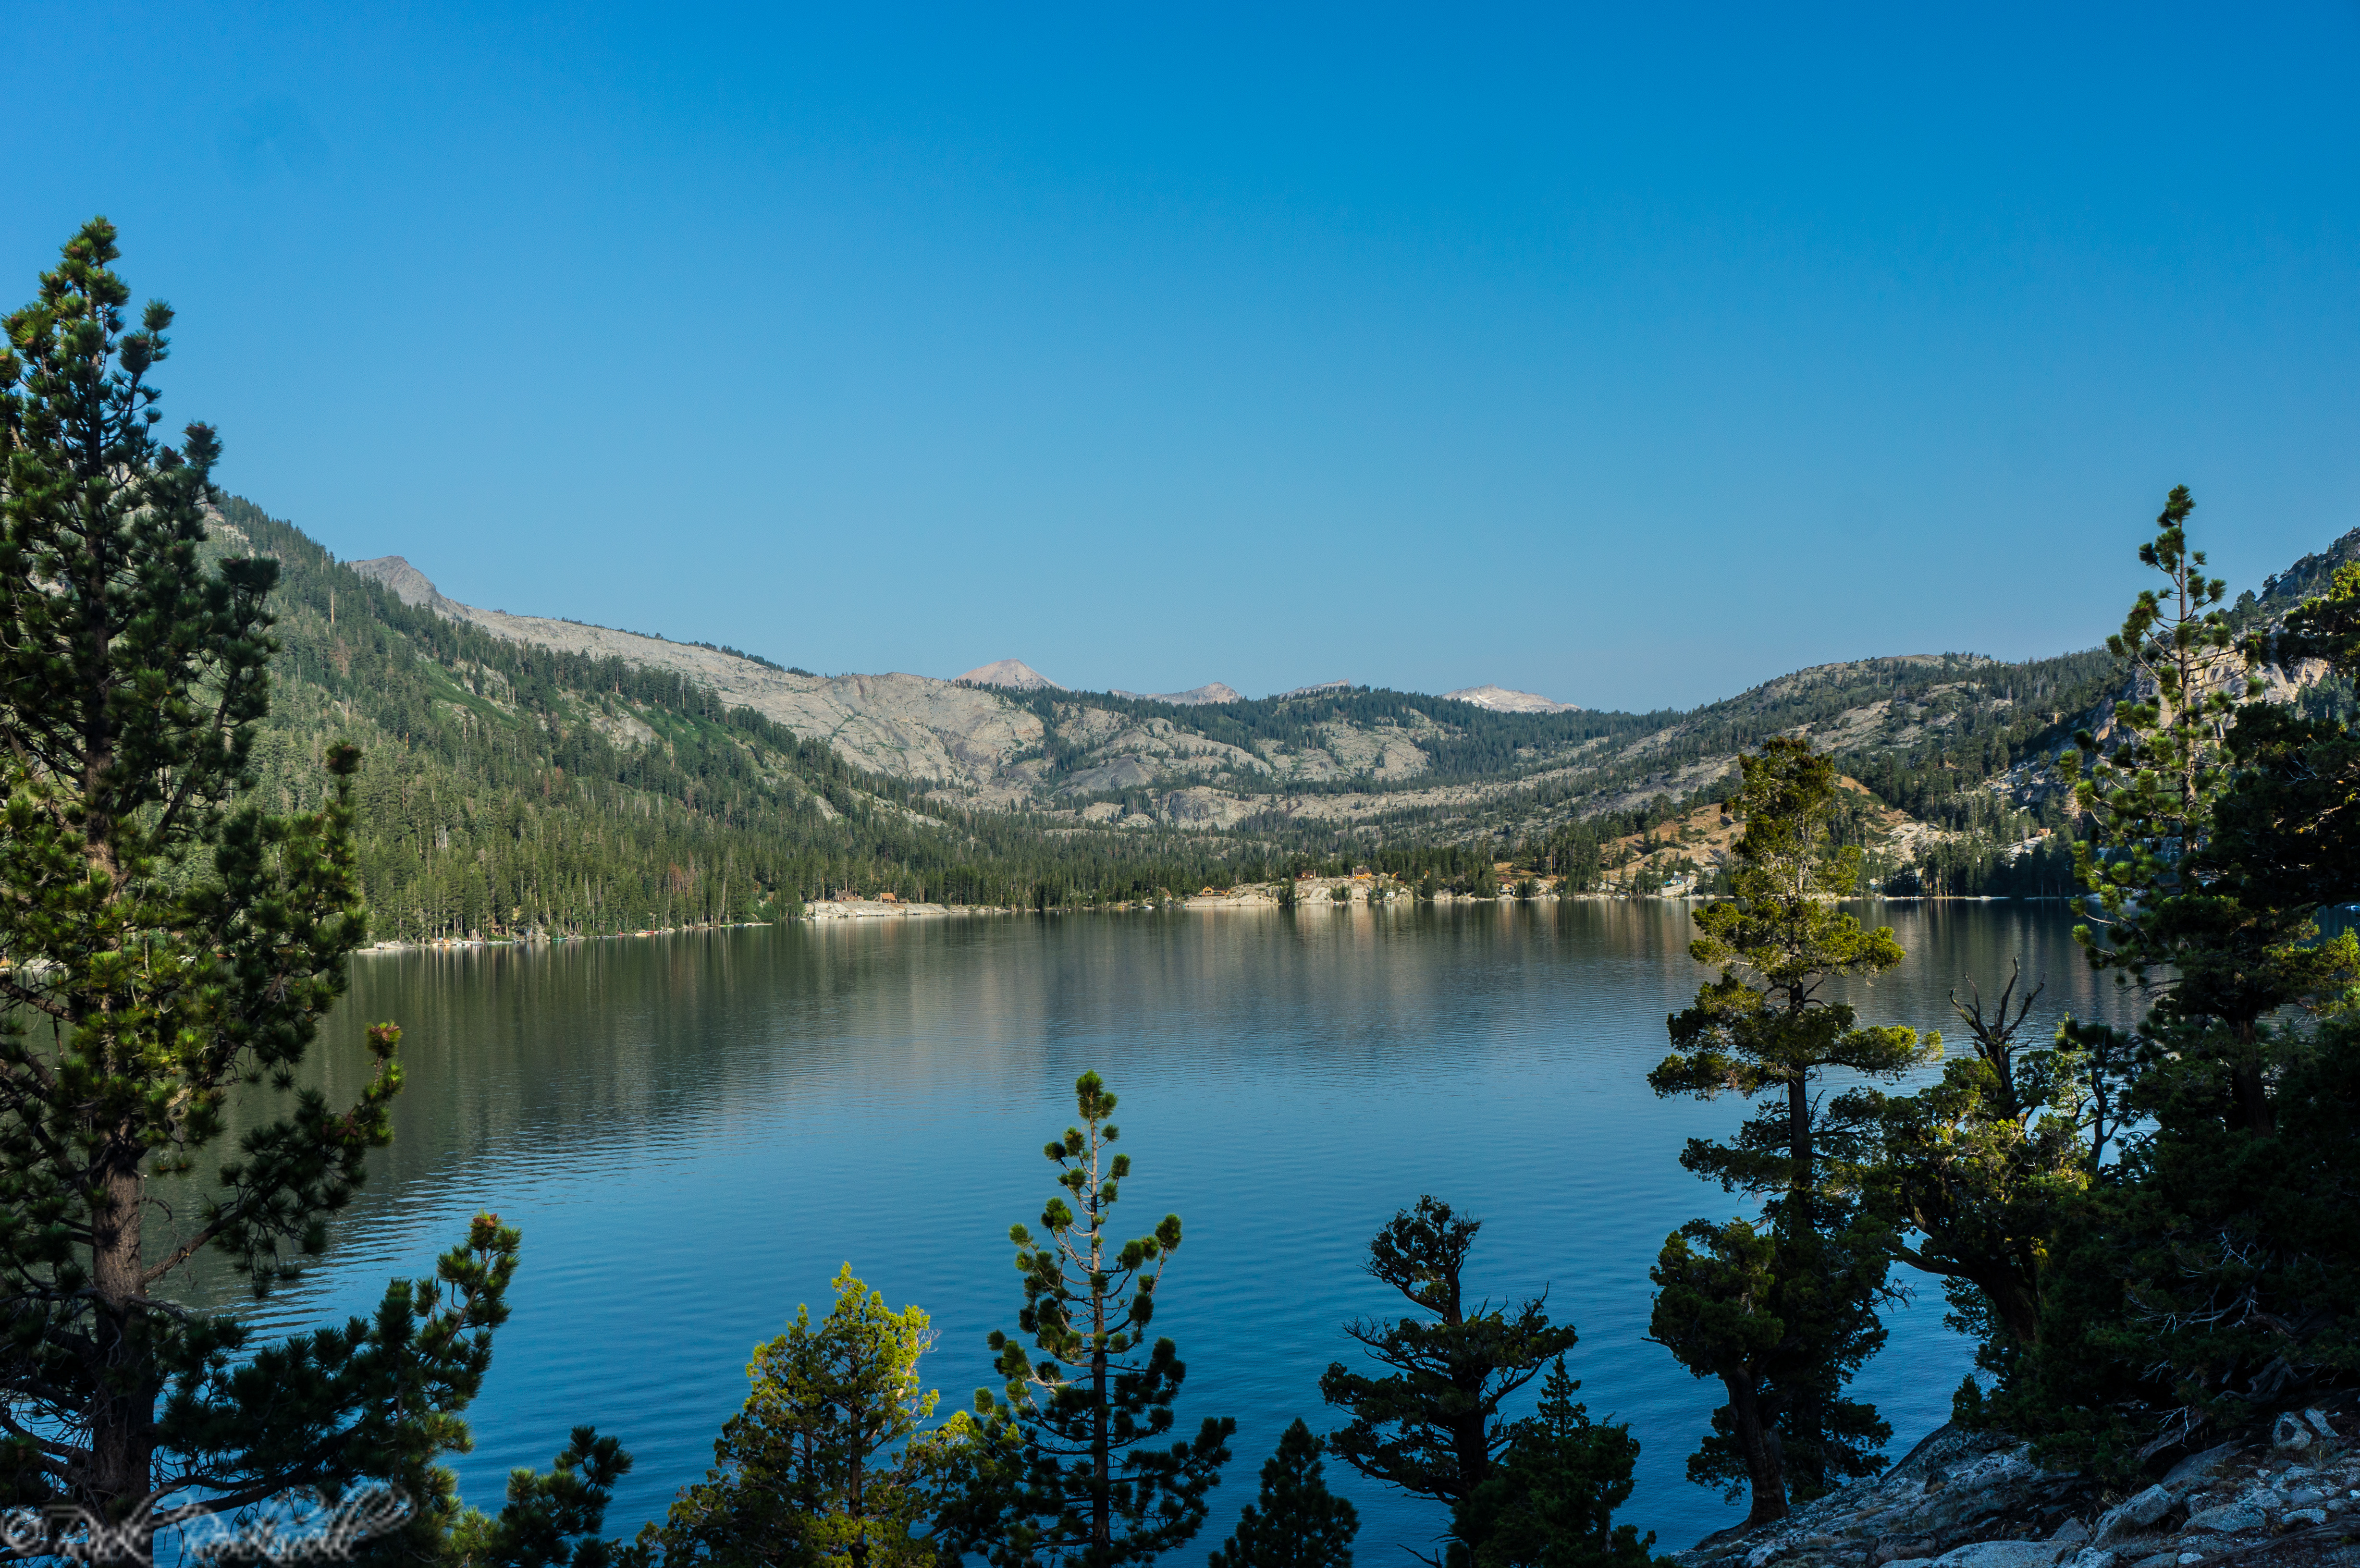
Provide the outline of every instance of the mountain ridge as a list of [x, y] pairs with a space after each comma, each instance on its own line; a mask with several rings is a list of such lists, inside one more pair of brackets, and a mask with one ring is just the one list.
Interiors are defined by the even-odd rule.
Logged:
[[1017, 691], [1065, 690], [1062, 685], [1049, 680], [1022, 661], [1014, 659], [1002, 659], [971, 670], [953, 679], [954, 683], [996, 687]]
[[[459, 604], [399, 556], [353, 565], [411, 604], [498, 638], [665, 671], [832, 750], [851, 765], [906, 783], [928, 807], [1022, 815], [1050, 833], [1178, 833], [1266, 850], [1290, 843], [1510, 844], [1560, 841], [1599, 826], [1611, 854], [1657, 863], [1714, 846], [1696, 832], [1696, 809], [1732, 789], [1736, 757], [1774, 735], [1803, 735], [1834, 756], [1877, 806], [1856, 814], [1873, 866], [1921, 873], [1939, 890], [2052, 886], [2056, 868], [2009, 871], [2068, 826], [2052, 762], [2081, 724], [2104, 727], [2123, 680], [2115, 661], [2098, 650], [2009, 662], [1972, 654], [1918, 654], [1836, 662], [1788, 672], [1699, 708], [1644, 713], [1595, 711], [1493, 685], [1430, 696], [1326, 681], [1253, 700], [1219, 682], [1176, 693], [1093, 692], [1062, 687], [1019, 659], [1000, 659], [947, 682], [912, 674], [814, 676], [727, 649]], [[2240, 614], [2260, 614], [2360, 550], [2360, 529], [2268, 581], [2268, 601], [2241, 600]], [[2273, 691], [2292, 691], [2300, 681], [2272, 672]]]
[[1120, 697], [1153, 702], [1177, 706], [1196, 706], [1245, 701], [1243, 694], [1225, 683], [1216, 681], [1185, 691], [1164, 693], [1142, 693], [1113, 689], [1110, 694]]
[[[436, 614], [508, 639], [674, 672], [800, 735], [821, 737], [852, 764], [923, 785], [938, 797], [988, 809], [1040, 811], [1086, 823], [1230, 833], [1268, 816], [1378, 835], [1406, 822], [1448, 823], [1462, 836], [1518, 822], [1547, 828], [1708, 791], [1726, 776], [1736, 754], [1768, 733], [1808, 733], [1831, 749], [1907, 747], [1932, 733], [1923, 724], [1890, 725], [1886, 689], [1925, 679], [1936, 702], [1995, 661], [1977, 655], [1917, 655], [1825, 665], [1789, 673], [1688, 713], [1618, 714], [1485, 686], [1451, 694], [1376, 693], [1335, 679], [1260, 699], [1181, 705], [1167, 696], [1072, 691], [1015, 659], [997, 660], [948, 681], [906, 673], [820, 677], [791, 672], [732, 651], [563, 620], [480, 609], [448, 598], [404, 558], [390, 555], [353, 566]], [[1760, 728], [1739, 718], [1775, 710], [1801, 722]], [[1830, 688], [1848, 693], [1841, 715], [1821, 715]]]

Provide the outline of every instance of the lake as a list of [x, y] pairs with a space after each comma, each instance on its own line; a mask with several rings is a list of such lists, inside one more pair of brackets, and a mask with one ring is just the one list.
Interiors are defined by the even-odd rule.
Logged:
[[[396, 1129], [318, 1275], [257, 1310], [274, 1327], [308, 1323], [372, 1304], [390, 1274], [423, 1274], [481, 1208], [523, 1228], [524, 1259], [475, 1421], [476, 1450], [454, 1462], [470, 1501], [495, 1509], [510, 1466], [544, 1465], [582, 1421], [619, 1436], [637, 1458], [608, 1525], [627, 1535], [708, 1465], [715, 1432], [743, 1398], [748, 1354], [808, 1302], [824, 1313], [831, 1275], [846, 1260], [893, 1304], [924, 1306], [941, 1334], [924, 1367], [946, 1413], [992, 1384], [987, 1334], [1013, 1327], [1022, 1295], [1006, 1235], [1054, 1192], [1041, 1146], [1073, 1122], [1073, 1079], [1095, 1068], [1121, 1098], [1125, 1236], [1176, 1210], [1186, 1226], [1154, 1317], [1189, 1367], [1178, 1425], [1233, 1414], [1241, 1430], [1207, 1532], [1179, 1555], [1192, 1562], [1226, 1534], [1285, 1422], [1338, 1423], [1316, 1392], [1320, 1369], [1357, 1352], [1338, 1325], [1406, 1305], [1360, 1271], [1367, 1239], [1390, 1214], [1428, 1192], [1484, 1220], [1469, 1281], [1495, 1298], [1540, 1291], [1582, 1337], [1570, 1360], [1593, 1414], [1629, 1421], [1644, 1445], [1636, 1493], [1622, 1517], [1682, 1548], [1743, 1512], [1684, 1479], [1683, 1464], [1720, 1396], [1645, 1341], [1649, 1265], [1667, 1232], [1690, 1216], [1728, 1217], [1741, 1204], [1677, 1167], [1682, 1142], [1734, 1127], [1742, 1103], [1655, 1099], [1644, 1075], [1666, 1051], [1665, 1019], [1704, 979], [1677, 902], [1550, 903], [853, 921], [564, 945], [367, 956], [316, 1052], [312, 1079], [348, 1097], [365, 1074], [364, 1021], [399, 1020], [408, 1073]], [[1909, 951], [1907, 966], [1852, 995], [1864, 1020], [1949, 1027], [1948, 994], [1972, 977], [1995, 992], [2015, 955], [2049, 986], [2035, 1018], [2108, 1009], [2114, 986], [2088, 973], [2056, 905], [1896, 902], [1873, 908]], [[1940, 1421], [1971, 1358], [1930, 1286], [1891, 1318], [1892, 1339], [1856, 1386], [1895, 1425], [1894, 1458]], [[1365, 1562], [1434, 1541], [1442, 1510], [1371, 1486], [1331, 1461], [1328, 1479], [1360, 1508]]]

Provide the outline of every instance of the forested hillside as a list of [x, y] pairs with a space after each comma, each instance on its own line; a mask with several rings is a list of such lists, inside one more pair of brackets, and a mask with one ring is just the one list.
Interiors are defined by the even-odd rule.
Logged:
[[[299, 530], [233, 499], [216, 547], [280, 560], [279, 694], [261, 757], [271, 785], [290, 804], [317, 793], [322, 747], [345, 735], [365, 747], [361, 796], [366, 876], [382, 936], [531, 931], [606, 931], [775, 915], [836, 892], [1040, 909], [1182, 893], [1306, 866], [1332, 871], [1361, 863], [1466, 889], [1571, 874], [1575, 887], [1706, 890], [1717, 886], [1718, 838], [1699, 809], [1728, 797], [1736, 757], [1776, 735], [1807, 736], [1861, 787], [1837, 811], [1838, 833], [1864, 848], [1863, 889], [2054, 897], [2067, 890], [2074, 822], [2053, 764], [2080, 727], [2104, 723], [2125, 677], [2099, 649], [2009, 664], [1966, 654], [1877, 659], [1808, 669], [1688, 713], [1502, 713], [1445, 698], [1357, 687], [1187, 706], [1108, 692], [985, 691], [911, 676], [825, 678], [726, 649], [458, 605], [399, 560], [341, 566]], [[2259, 626], [2360, 545], [2355, 535], [2299, 563], [2239, 604], [2240, 620]], [[2339, 696], [2279, 682], [2311, 704]]]
[[235, 498], [224, 504], [214, 548], [279, 561], [274, 708], [256, 756], [273, 808], [308, 806], [324, 791], [324, 747], [348, 737], [365, 753], [357, 790], [363, 874], [377, 935], [396, 939], [526, 931], [602, 932], [716, 920], [772, 918], [800, 900], [844, 890], [965, 903], [1039, 907], [1229, 882], [1247, 867], [1240, 840], [1080, 829], [1017, 813], [957, 809], [927, 800], [909, 783], [854, 769], [824, 742], [808, 741], [678, 675], [515, 643], [412, 606], [339, 564], [300, 531]]

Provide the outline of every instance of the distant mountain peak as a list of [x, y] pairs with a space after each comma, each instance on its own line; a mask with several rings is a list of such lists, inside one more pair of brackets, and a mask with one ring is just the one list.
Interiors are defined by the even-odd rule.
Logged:
[[1353, 683], [1346, 680], [1333, 680], [1300, 687], [1274, 694], [1277, 700], [1307, 696], [1336, 691], [1349, 691]]
[[345, 563], [354, 573], [384, 585], [407, 605], [426, 607], [449, 618], [459, 618], [456, 604], [440, 593], [434, 583], [400, 555], [388, 556]]
[[1493, 711], [1506, 713], [1552, 713], [1582, 711], [1579, 705], [1557, 702], [1536, 694], [1506, 689], [1496, 684], [1487, 684], [1443, 693], [1444, 700], [1457, 700]]
[[1222, 682], [1213, 681], [1185, 691], [1164, 693], [1145, 693], [1117, 690], [1111, 693], [1120, 697], [1156, 702], [1183, 706], [1192, 706], [1240, 702], [1245, 700], [1240, 692]]
[[955, 678], [957, 682], [1020, 691], [1066, 690], [1062, 685], [1049, 680], [1022, 661], [1014, 659], [1003, 659], [973, 669]]

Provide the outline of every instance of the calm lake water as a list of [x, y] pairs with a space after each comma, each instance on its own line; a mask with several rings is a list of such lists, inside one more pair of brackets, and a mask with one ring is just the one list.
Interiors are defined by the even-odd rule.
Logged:
[[[925, 1367], [948, 1412], [991, 1377], [987, 1333], [1013, 1327], [1021, 1294], [1005, 1235], [1054, 1193], [1041, 1146], [1073, 1121], [1073, 1079], [1096, 1068], [1120, 1096], [1129, 1236], [1176, 1210], [1186, 1226], [1154, 1320], [1190, 1367], [1179, 1422], [1235, 1415], [1238, 1454], [1190, 1561], [1226, 1534], [1285, 1422], [1335, 1423], [1316, 1393], [1320, 1369], [1356, 1352], [1339, 1324], [1404, 1305], [1359, 1269], [1368, 1237], [1392, 1212], [1429, 1192], [1485, 1220], [1470, 1282], [1496, 1297], [1541, 1290], [1582, 1335], [1571, 1359], [1593, 1413], [1630, 1421], [1644, 1447], [1627, 1519], [1682, 1547], [1742, 1512], [1684, 1479], [1682, 1466], [1719, 1396], [1644, 1340], [1648, 1266], [1667, 1232], [1692, 1215], [1727, 1217], [1740, 1203], [1679, 1170], [1683, 1140], [1732, 1127], [1742, 1104], [1655, 1100], [1643, 1076], [1666, 1053], [1665, 1018], [1700, 982], [1682, 905], [1575, 901], [1560, 906], [1098, 915], [846, 923], [560, 946], [368, 957], [317, 1053], [316, 1081], [348, 1096], [365, 1074], [364, 1021], [399, 1019], [409, 1074], [395, 1136], [317, 1277], [259, 1309], [274, 1326], [314, 1323], [372, 1304], [389, 1275], [423, 1273], [482, 1208], [522, 1227], [525, 1257], [460, 1475], [469, 1500], [494, 1508], [510, 1466], [544, 1465], [581, 1421], [619, 1436], [638, 1459], [609, 1522], [627, 1534], [705, 1469], [718, 1424], [741, 1402], [748, 1352], [807, 1302], [825, 1312], [828, 1279], [845, 1260], [895, 1304], [923, 1304], [941, 1334]], [[1995, 991], [2015, 955], [2049, 985], [2039, 1016], [2107, 1007], [2113, 987], [2088, 974], [2054, 905], [1896, 903], [1876, 908], [1910, 952], [1907, 966], [1854, 995], [1865, 1020], [1949, 1026], [1948, 993], [1972, 977]], [[1893, 1317], [1891, 1342], [1860, 1383], [1896, 1429], [1893, 1458], [1938, 1423], [1971, 1359], [1930, 1288]], [[1360, 1506], [1364, 1562], [1432, 1541], [1442, 1516], [1330, 1465], [1330, 1481]]]

